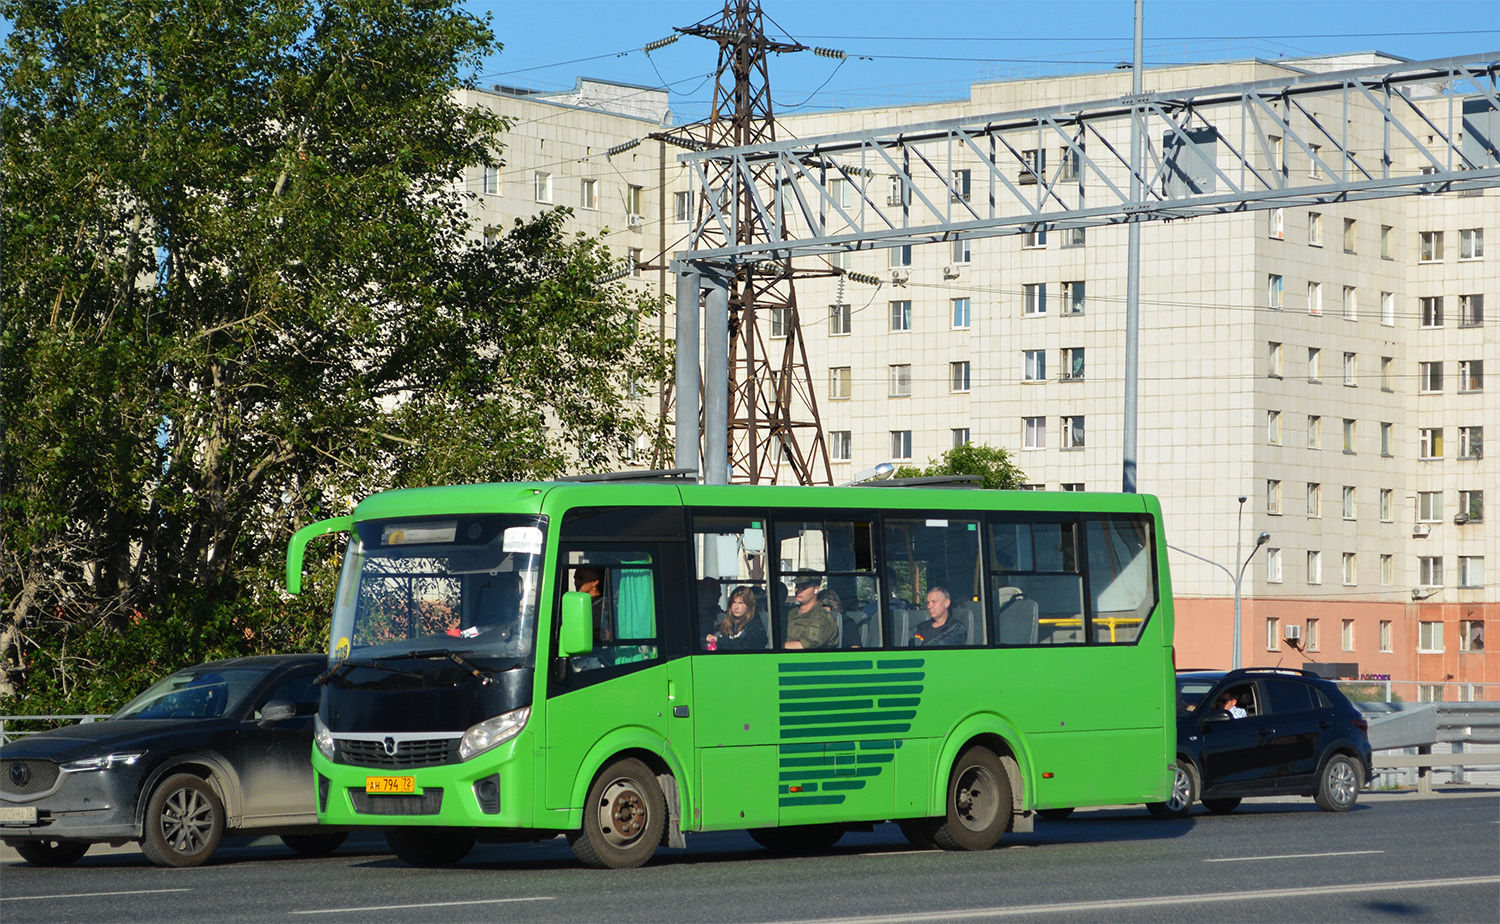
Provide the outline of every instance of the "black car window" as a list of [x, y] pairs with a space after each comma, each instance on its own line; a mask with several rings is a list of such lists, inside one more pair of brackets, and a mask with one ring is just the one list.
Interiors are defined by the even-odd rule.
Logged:
[[1304, 712], [1315, 708], [1315, 701], [1312, 696], [1312, 688], [1305, 684], [1295, 681], [1271, 679], [1266, 682], [1270, 703], [1270, 710], [1274, 713], [1285, 713]]

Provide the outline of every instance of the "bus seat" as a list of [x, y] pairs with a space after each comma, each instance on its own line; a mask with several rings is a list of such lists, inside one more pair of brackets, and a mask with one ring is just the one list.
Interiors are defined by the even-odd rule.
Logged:
[[984, 641], [981, 625], [974, 612], [964, 605], [957, 605], [950, 610], [950, 618], [954, 618], [965, 625], [966, 631], [966, 645], [973, 646], [983, 645]]
[[998, 643], [1004, 645], [1036, 645], [1038, 641], [1039, 617], [1039, 604], [1018, 594], [1000, 606], [997, 612]]

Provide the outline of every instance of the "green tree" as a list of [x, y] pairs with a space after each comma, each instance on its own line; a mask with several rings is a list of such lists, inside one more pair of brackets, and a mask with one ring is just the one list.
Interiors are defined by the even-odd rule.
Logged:
[[923, 470], [912, 466], [900, 466], [893, 475], [898, 478], [947, 475], [977, 475], [981, 477], [981, 487], [988, 489], [1015, 489], [1024, 483], [1025, 475], [1013, 462], [1008, 450], [975, 443], [968, 443], [953, 448], [931, 462]]
[[610, 253], [595, 240], [566, 237], [564, 211], [521, 222], [492, 247], [472, 239], [462, 182], [466, 168], [498, 162], [503, 119], [458, 105], [453, 92], [495, 47], [489, 27], [449, 2], [378, 0], [0, 0], [13, 28], [0, 55], [0, 200], [5, 230], [0, 246], [1, 418], [0, 695], [69, 696], [66, 677], [116, 670], [134, 656], [125, 635], [155, 640], [165, 660], [307, 643], [306, 629], [270, 630], [287, 615], [308, 612], [274, 594], [275, 574], [290, 530], [372, 491], [395, 486], [554, 474], [570, 463], [599, 466], [623, 453], [644, 423], [627, 387], [661, 377], [662, 353], [640, 320], [658, 307], [598, 281], [611, 267]]

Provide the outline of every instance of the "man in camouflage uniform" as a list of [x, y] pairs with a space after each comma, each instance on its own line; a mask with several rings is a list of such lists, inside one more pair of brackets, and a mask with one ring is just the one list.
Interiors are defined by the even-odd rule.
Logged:
[[838, 625], [832, 614], [818, 602], [817, 595], [822, 582], [818, 577], [800, 577], [795, 584], [795, 608], [788, 618], [785, 648], [790, 649], [836, 648], [838, 643]]

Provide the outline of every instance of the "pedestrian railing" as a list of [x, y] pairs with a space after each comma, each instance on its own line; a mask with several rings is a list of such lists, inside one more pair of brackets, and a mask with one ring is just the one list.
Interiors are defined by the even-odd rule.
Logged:
[[23, 736], [73, 723], [88, 723], [108, 717], [105, 715], [81, 714], [56, 715], [0, 715], [0, 746]]
[[1435, 772], [1447, 773], [1453, 783], [1490, 782], [1490, 776], [1500, 776], [1493, 768], [1500, 768], [1500, 702], [1412, 703], [1365, 702], [1356, 704], [1365, 714], [1368, 721], [1378, 787], [1415, 784], [1420, 791], [1431, 792]]

